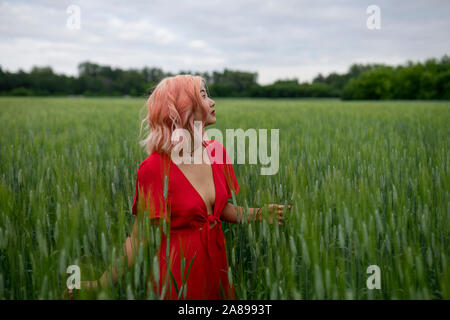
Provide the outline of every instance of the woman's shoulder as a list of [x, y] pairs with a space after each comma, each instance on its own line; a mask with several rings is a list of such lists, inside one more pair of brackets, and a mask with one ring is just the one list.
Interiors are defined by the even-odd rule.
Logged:
[[139, 180], [144, 180], [150, 177], [154, 177], [158, 175], [158, 174], [161, 175], [163, 166], [162, 163], [163, 156], [159, 153], [158, 152], [154, 152], [151, 154], [145, 159], [140, 163], [137, 174]]

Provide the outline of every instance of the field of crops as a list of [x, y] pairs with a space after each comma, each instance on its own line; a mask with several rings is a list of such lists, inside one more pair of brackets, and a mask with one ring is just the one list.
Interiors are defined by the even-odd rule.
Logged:
[[[280, 128], [280, 170], [275, 176], [260, 176], [261, 165], [234, 165], [241, 191], [236, 198], [238, 205], [252, 207], [268, 203], [288, 203], [294, 205], [284, 226], [270, 225], [265, 222], [239, 225], [223, 223], [232, 280], [240, 299], [450, 299], [449, 247], [450, 216], [449, 183], [450, 102], [345, 102], [329, 100], [216, 99], [217, 129]], [[121, 246], [130, 232], [134, 217], [130, 214], [138, 166], [147, 156], [138, 143], [140, 123], [139, 112], [145, 103], [144, 99], [0, 98], [0, 299], [60, 299], [66, 285], [68, 265], [80, 265], [82, 280], [96, 280], [121, 252]], [[95, 293], [80, 291], [75, 298], [133, 299], [158, 298], [146, 290], [149, 275], [157, 272], [153, 249], [158, 243], [158, 230], [152, 228], [152, 245], [141, 251], [132, 269], [128, 269], [117, 284]], [[375, 264], [381, 269], [381, 289], [368, 290], [366, 268]]]

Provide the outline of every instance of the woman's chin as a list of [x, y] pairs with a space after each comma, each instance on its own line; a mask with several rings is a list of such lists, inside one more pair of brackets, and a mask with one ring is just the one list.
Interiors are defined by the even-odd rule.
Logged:
[[216, 116], [212, 117], [209, 119], [208, 120], [205, 125], [206, 126], [212, 125], [216, 123], [216, 117], [214, 117]]

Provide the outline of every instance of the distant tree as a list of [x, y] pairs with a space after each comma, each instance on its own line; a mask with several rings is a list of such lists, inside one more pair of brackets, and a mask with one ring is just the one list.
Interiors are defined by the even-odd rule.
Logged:
[[[333, 72], [326, 76], [320, 73], [313, 79], [312, 83], [300, 83], [298, 78], [278, 80], [271, 84], [262, 86], [257, 83], [258, 73], [226, 69], [222, 71], [198, 72], [183, 69], [179, 74], [190, 74], [202, 76], [206, 81], [210, 94], [215, 97], [270, 97], [274, 98], [291, 97], [340, 97], [344, 99], [450, 99], [450, 57], [446, 55], [439, 59], [429, 59], [422, 63], [416, 63], [409, 61], [403, 65], [395, 67], [378, 64], [353, 64], [346, 73], [340, 74]], [[29, 73], [20, 70], [16, 72], [4, 71], [0, 66], [0, 95], [6, 95], [95, 95], [124, 95], [141, 96], [148, 95], [161, 80], [174, 74], [155, 67], [145, 67], [141, 69], [121, 69], [86, 61], [78, 64], [78, 77], [73, 77], [54, 73], [51, 67], [33, 67]]]
[[446, 55], [440, 59], [429, 59], [422, 63], [416, 63], [409, 61], [404, 65], [393, 67], [374, 65], [372, 69], [364, 71], [357, 77], [352, 79], [345, 88], [342, 97], [345, 99], [449, 99], [450, 80], [446, 74], [450, 68], [449, 57]]

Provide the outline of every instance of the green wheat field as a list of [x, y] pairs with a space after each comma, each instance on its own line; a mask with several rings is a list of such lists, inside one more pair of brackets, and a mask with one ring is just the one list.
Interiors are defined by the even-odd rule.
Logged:
[[[230, 268], [229, 273], [239, 299], [450, 299], [449, 251], [450, 212], [449, 183], [450, 102], [346, 102], [328, 100], [216, 99], [217, 122], [213, 127], [223, 130], [230, 128], [280, 129], [280, 169], [274, 176], [260, 176], [261, 165], [234, 165], [241, 191], [236, 197], [237, 205], [252, 207], [270, 203], [292, 204], [283, 227], [266, 223], [223, 224]], [[0, 299], [62, 299], [68, 277], [67, 266], [78, 265], [81, 269], [81, 280], [95, 280], [121, 255], [122, 245], [129, 234], [135, 217], [130, 214], [138, 165], [148, 156], [139, 145], [140, 116], [146, 99], [78, 98], [0, 98]], [[160, 239], [158, 226], [144, 226], [150, 235], [150, 246], [140, 247], [136, 262], [132, 268], [123, 268], [122, 261], [117, 264], [124, 273], [119, 282], [96, 291], [77, 290], [75, 299], [159, 299], [148, 288], [148, 277], [159, 274], [155, 251]], [[366, 284], [370, 264], [380, 266], [382, 288], [369, 290]]]

